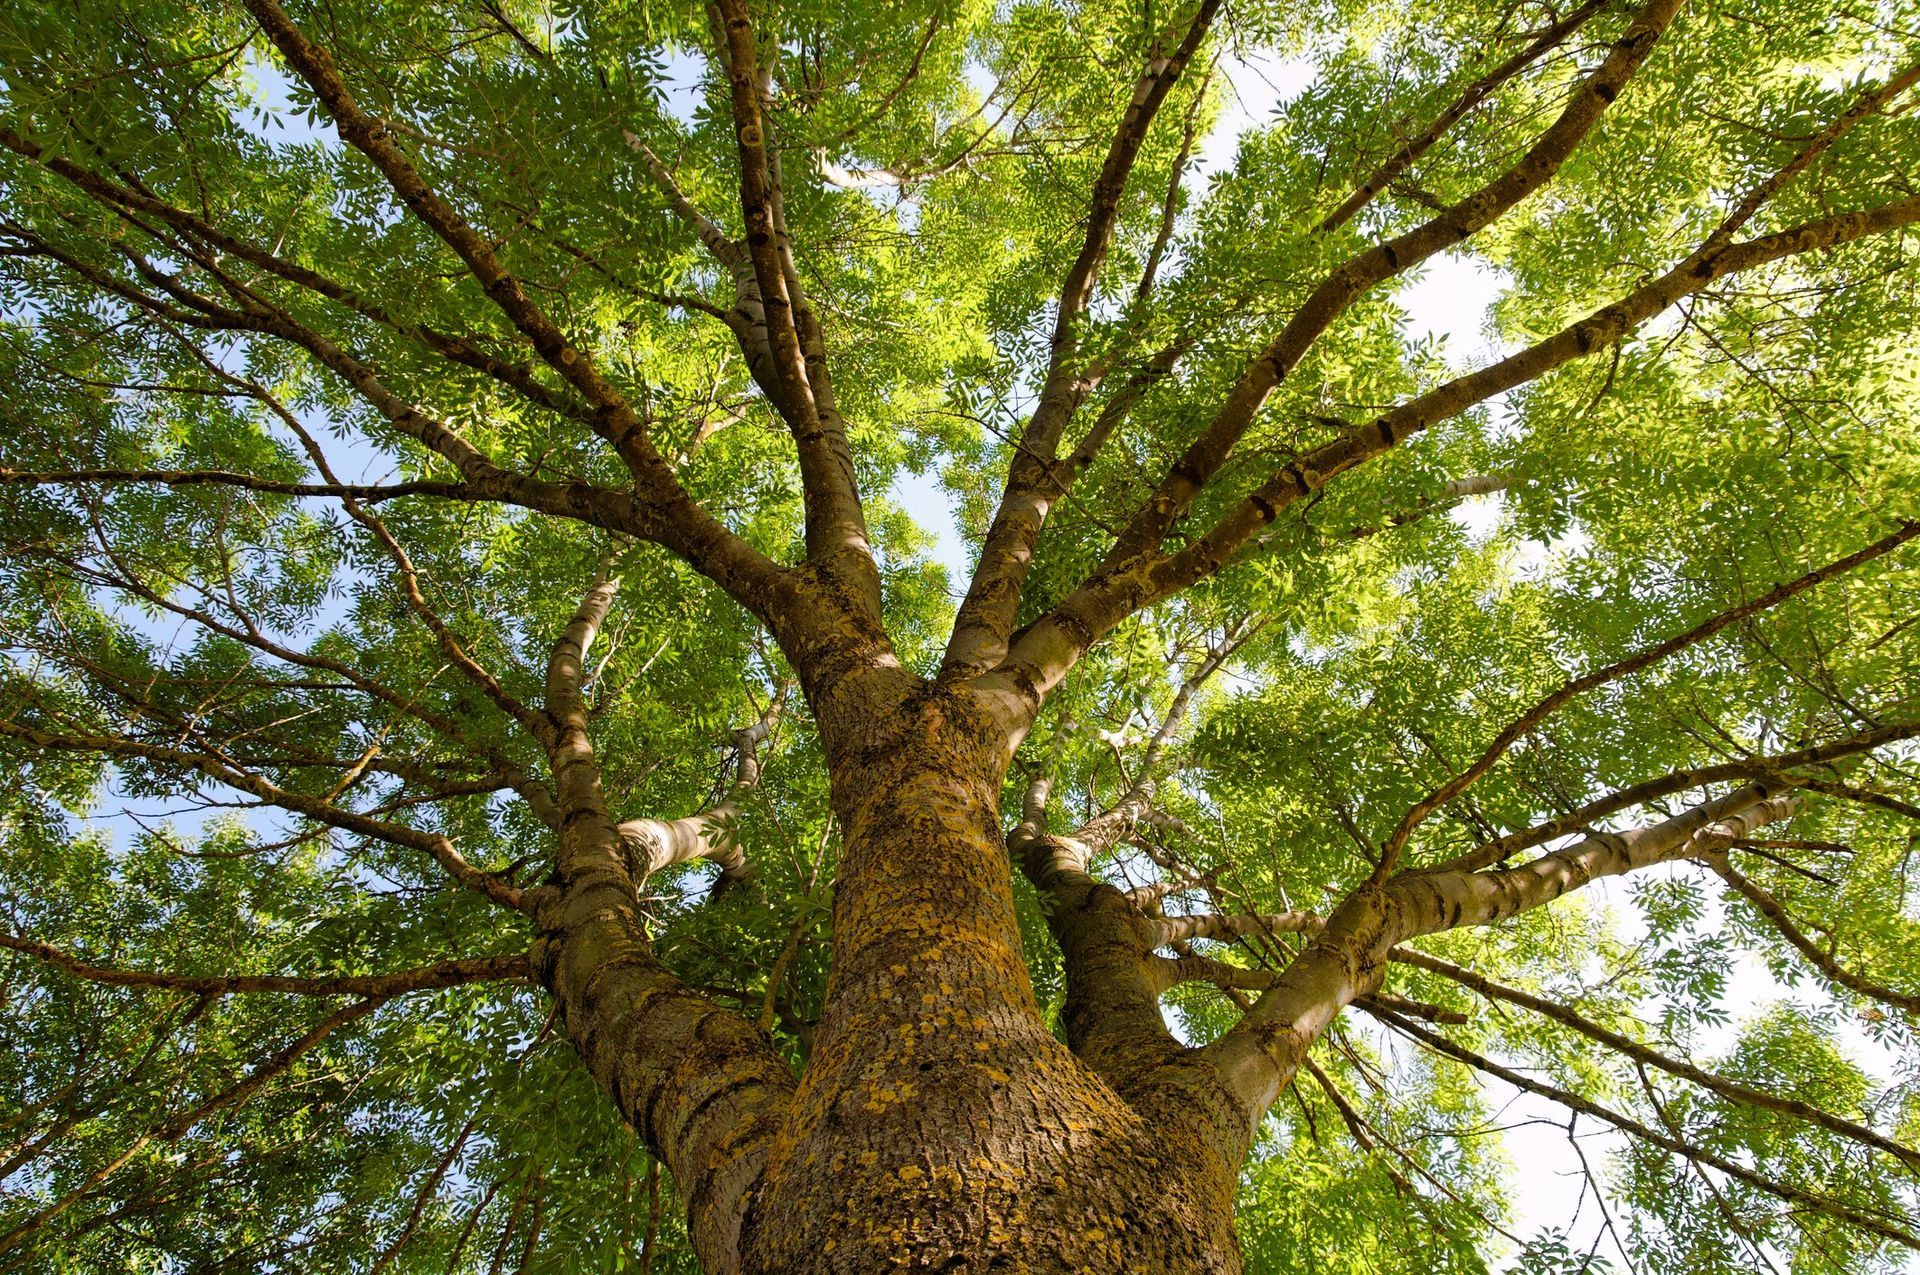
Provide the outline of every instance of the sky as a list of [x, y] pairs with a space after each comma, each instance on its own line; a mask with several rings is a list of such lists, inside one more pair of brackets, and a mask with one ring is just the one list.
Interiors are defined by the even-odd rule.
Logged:
[[[1577, 1214], [1570, 1242], [1580, 1250], [1600, 1237], [1600, 1212], [1582, 1184], [1580, 1160], [1569, 1144], [1565, 1111], [1544, 1100], [1517, 1094], [1498, 1082], [1485, 1082], [1485, 1094], [1507, 1131], [1499, 1135], [1518, 1171], [1512, 1177], [1517, 1233], [1528, 1236], [1546, 1226], [1564, 1226]], [[1398, 294], [1410, 339], [1438, 339], [1448, 360], [1460, 368], [1479, 365], [1503, 353], [1490, 321], [1490, 308], [1507, 283], [1500, 271], [1466, 253], [1449, 253], [1430, 261]], [[1197, 154], [1188, 178], [1197, 193], [1211, 175], [1231, 167], [1240, 135], [1267, 122], [1311, 82], [1313, 67], [1306, 61], [1257, 56], [1226, 61], [1218, 71], [1228, 91], [1222, 120]], [[956, 589], [963, 587], [970, 565], [947, 495], [932, 472], [901, 475], [890, 493], [936, 541], [932, 555], [946, 566]], [[1788, 993], [1750, 956], [1738, 963], [1728, 1000], [1749, 1016]], [[685, 55], [668, 60], [666, 71], [670, 110], [689, 115], [698, 101], [703, 63]], [[379, 455], [370, 448], [334, 441], [329, 448], [345, 481], [373, 481], [385, 477]], [[1502, 520], [1500, 496], [1470, 498], [1451, 514], [1475, 536], [1492, 536]], [[1897, 1061], [1857, 1030], [1845, 1034], [1850, 1053], [1873, 1074], [1890, 1077]], [[1600, 882], [1589, 893], [1616, 913], [1625, 932], [1632, 934], [1634, 914], [1619, 883]], [[1597, 1171], [1620, 1146], [1619, 1136], [1597, 1132], [1589, 1121], [1582, 1142]], [[299, 140], [316, 135], [313, 127], [282, 109], [267, 131], [278, 140]], [[256, 68], [266, 105], [285, 108], [284, 83], [264, 68]], [[1707, 1052], [1724, 1047], [1737, 1036], [1738, 1020], [1706, 1037]], [[1388, 1051], [1408, 1048], [1364, 1025], [1358, 1029]], [[100, 820], [118, 836], [130, 835], [135, 827], [123, 816]], [[1546, 546], [1521, 546], [1522, 557], [1546, 566]], [[175, 824], [187, 832], [200, 821], [190, 814], [176, 815]], [[1619, 1260], [1611, 1244], [1600, 1240], [1600, 1254]], [[1794, 990], [1794, 996], [1819, 995], [1809, 985]], [[1686, 865], [1672, 865], [1668, 871], [1688, 872]]]

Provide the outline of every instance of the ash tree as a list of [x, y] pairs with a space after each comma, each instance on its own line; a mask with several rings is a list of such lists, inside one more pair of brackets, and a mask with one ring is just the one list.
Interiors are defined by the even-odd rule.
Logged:
[[[1919, 11], [1907, 0], [1807, 7], [1782, 0], [923, 2], [8, 0], [0, 17], [0, 635], [1, 1271], [1861, 1271], [1898, 1269], [1920, 1243], [1920, 917], [1910, 876], [1920, 839], [1920, 388]], [[1498, 284], [1477, 353], [1420, 332], [1483, 324], [1461, 278]], [[1516, 1203], [1564, 1168], [1558, 1216]]]

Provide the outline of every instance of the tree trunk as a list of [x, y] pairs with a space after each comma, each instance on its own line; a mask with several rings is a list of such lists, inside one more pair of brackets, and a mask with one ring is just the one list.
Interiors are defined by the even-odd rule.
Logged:
[[885, 664], [808, 682], [844, 843], [836, 892], [833, 972], [808, 1067], [798, 1080], [753, 1024], [682, 985], [651, 957], [628, 846], [604, 806], [574, 680], [604, 599], [591, 597], [553, 658], [551, 755], [563, 831], [554, 882], [533, 892], [542, 933], [529, 962], [557, 999], [568, 1034], [600, 1084], [673, 1173], [687, 1201], [692, 1244], [712, 1275], [903, 1270], [1070, 1272], [1239, 1272], [1243, 1266], [1233, 1230], [1233, 1191], [1251, 1136], [1312, 1042], [1344, 1005], [1374, 989], [1396, 942], [1460, 925], [1489, 923], [1596, 879], [1664, 861], [1709, 856], [1796, 807], [1775, 780], [1749, 785], [1654, 825], [1593, 836], [1510, 869], [1435, 868], [1359, 889], [1312, 930], [1314, 936], [1238, 1025], [1205, 1048], [1187, 1048], [1166, 1030], [1159, 1003], [1166, 965], [1150, 955], [1158, 933], [1124, 894], [1085, 871], [1088, 852], [1123, 806], [1063, 838], [1045, 833], [1044, 800], [1030, 802], [1018, 836], [1027, 873], [1043, 886], [1066, 975], [1065, 1044], [1046, 1027], [1026, 971], [1000, 814], [1005, 769], [1019, 738], [1021, 716], [980, 684], [931, 685]]
[[845, 845], [835, 907], [835, 953], [827, 1002], [811, 1059], [743, 1221], [740, 1252], [747, 1272], [866, 1272], [883, 1270], [1238, 1272], [1242, 1266], [1231, 1224], [1240, 1139], [1206, 1114], [1217, 1105], [1205, 1094], [1178, 1119], [1167, 1108], [1179, 1088], [1140, 1086], [1131, 1103], [1052, 1035], [1043, 1021], [1024, 964], [999, 813], [1009, 739], [968, 693], [924, 686], [902, 677], [819, 706]]

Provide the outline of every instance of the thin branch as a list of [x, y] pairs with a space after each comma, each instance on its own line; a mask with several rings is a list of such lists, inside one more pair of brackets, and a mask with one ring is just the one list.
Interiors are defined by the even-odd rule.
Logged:
[[439, 1185], [456, 1161], [475, 1127], [476, 1121], [470, 1118], [461, 1128], [441, 1158], [428, 1174], [415, 1194], [415, 1201], [399, 1234], [381, 1253], [370, 1270], [368, 1275], [381, 1275], [393, 1262], [416, 1231]]
[[985, 680], [1028, 699], [1046, 694], [1090, 645], [1128, 615], [1216, 573], [1284, 510], [1322, 490], [1333, 478], [1385, 452], [1415, 434], [1497, 394], [1536, 379], [1566, 363], [1614, 345], [1646, 320], [1729, 274], [1903, 228], [1920, 219], [1920, 195], [1865, 210], [1841, 213], [1689, 258], [1664, 275], [1541, 342], [1478, 371], [1445, 383], [1291, 462], [1245, 497], [1207, 531], [1174, 554], [1103, 567], [1021, 634], [1007, 660]]
[[1384, 843], [1376, 876], [1382, 878], [1396, 866], [1410, 836], [1433, 812], [1448, 804], [1494, 767], [1511, 746], [1570, 701], [1587, 692], [1643, 670], [1708, 639], [1731, 626], [1756, 616], [1822, 583], [1844, 575], [1887, 554], [1920, 535], [1920, 521], [1915, 521], [1855, 552], [1821, 566], [1735, 606], [1719, 612], [1682, 633], [1646, 647], [1632, 655], [1568, 681], [1530, 707], [1506, 726], [1475, 761], [1412, 806]]
[[1795, 922], [1784, 906], [1767, 891], [1733, 867], [1723, 854], [1707, 858], [1708, 866], [1767, 919], [1779, 933], [1829, 980], [1858, 994], [1889, 1005], [1920, 1021], [1920, 994], [1904, 993], [1873, 982], [1847, 969], [1811, 940]]
[[1841, 1221], [1908, 1248], [1920, 1249], [1920, 1237], [1893, 1223], [1827, 1196], [1767, 1177], [1717, 1153], [1658, 1130], [1575, 1093], [1521, 1074], [1390, 1012], [1383, 1016], [1393, 1027], [1436, 1052], [1479, 1070], [1523, 1091], [1545, 1097], [1569, 1109], [1590, 1116], [1692, 1162], [1705, 1165], [1769, 1195]]
[[1558, 118], [1512, 167], [1422, 225], [1353, 256], [1330, 273], [1301, 304], [1279, 334], [1243, 373], [1201, 435], [1186, 448], [1111, 548], [1101, 568], [1108, 571], [1154, 553], [1174, 524], [1184, 516], [1201, 490], [1210, 483], [1273, 390], [1354, 301], [1379, 284], [1470, 238], [1551, 181], [1640, 69], [1680, 8], [1681, 0], [1650, 0], [1568, 101]]
[[48, 944], [0, 933], [0, 948], [33, 956], [76, 977], [108, 985], [176, 991], [216, 996], [244, 993], [282, 993], [320, 997], [345, 995], [388, 998], [407, 993], [485, 982], [526, 981], [527, 969], [525, 954], [458, 959], [383, 975], [347, 975], [308, 977], [261, 975], [204, 976], [127, 970], [93, 965]]
[[370, 503], [412, 496], [426, 495], [455, 500], [486, 500], [471, 484], [428, 480], [382, 485], [284, 482], [241, 473], [209, 470], [149, 470], [91, 469], [24, 471], [0, 467], [0, 485], [48, 486], [149, 484], [182, 487], [203, 486], [232, 487], [261, 493], [297, 497], [351, 498]]
[[316, 95], [344, 140], [371, 160], [410, 211], [461, 258], [485, 295], [531, 343], [542, 359], [587, 401], [596, 433], [608, 440], [629, 468], [648, 514], [644, 529], [619, 522], [606, 524], [659, 540], [760, 615], [767, 614], [768, 599], [763, 595], [779, 574], [777, 567], [689, 498], [648, 437], [644, 422], [625, 397], [598, 371], [588, 353], [576, 347], [530, 298], [521, 282], [505, 269], [488, 240], [426, 183], [392, 139], [390, 127], [359, 106], [327, 50], [310, 42], [275, 0], [246, 0], [246, 6], [293, 70]]
[[168, 1145], [175, 1143], [212, 1114], [245, 1104], [300, 1058], [340, 1028], [369, 1015], [386, 1003], [383, 996], [365, 998], [328, 1016], [308, 1032], [266, 1060], [240, 1081], [208, 1098], [193, 1108], [166, 1119], [155, 1129], [136, 1138], [122, 1153], [91, 1173], [80, 1185], [0, 1237], [0, 1254], [15, 1247], [91, 1193], [155, 1141]]
[[1587, 0], [1545, 29], [1529, 45], [1471, 84], [1423, 131], [1375, 168], [1316, 229], [1327, 234], [1343, 225], [1389, 187], [1461, 119], [1504, 84], [1556, 48], [1612, 0]]
[[36, 747], [150, 760], [193, 772], [287, 810], [325, 824], [426, 853], [456, 881], [503, 906], [522, 912], [528, 906], [523, 891], [470, 864], [446, 837], [363, 815], [278, 786], [259, 776], [240, 769], [214, 754], [153, 745], [118, 737], [49, 732], [8, 720], [0, 720], [0, 736], [17, 739]]
[[1724, 1098], [1743, 1105], [1778, 1112], [1812, 1123], [1840, 1136], [1889, 1154], [1911, 1169], [1920, 1169], [1920, 1151], [1860, 1124], [1804, 1102], [1740, 1084], [1663, 1053], [1608, 1028], [1563, 1005], [1495, 981], [1444, 960], [1413, 949], [1398, 947], [1391, 953], [1393, 960], [1435, 973], [1491, 999], [1512, 1003], [1554, 1021], [1635, 1061], [1692, 1082]]
[[[1597, 798], [1565, 814], [1523, 830], [1498, 837], [1462, 856], [1434, 865], [1433, 870], [1477, 871], [1505, 861], [1517, 852], [1590, 828], [1600, 819], [1672, 794], [1733, 780], [1780, 776], [1808, 767], [1828, 764], [1887, 744], [1920, 737], [1920, 724], [1892, 724], [1792, 752], [1733, 761], [1674, 772]], [[1811, 781], [1794, 777], [1794, 786], [1817, 790]]]

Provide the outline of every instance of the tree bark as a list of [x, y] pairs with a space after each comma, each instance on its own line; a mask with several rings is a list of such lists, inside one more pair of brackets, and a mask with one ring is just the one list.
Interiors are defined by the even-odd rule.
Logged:
[[[674, 1175], [687, 1200], [690, 1236], [704, 1266], [716, 1275], [901, 1270], [1072, 1272], [1240, 1272], [1232, 1210], [1238, 1171], [1261, 1120], [1327, 1025], [1353, 1000], [1376, 993], [1395, 944], [1442, 929], [1492, 923], [1604, 877], [1675, 859], [1704, 857], [1797, 808], [1784, 779], [1746, 786], [1654, 825], [1591, 836], [1516, 867], [1478, 871], [1444, 865], [1365, 883], [1327, 917], [1273, 918], [1314, 936], [1279, 975], [1246, 984], [1266, 988], [1240, 1024], [1205, 1048], [1188, 1047], [1167, 1031], [1159, 1001], [1170, 981], [1195, 974], [1153, 954], [1173, 937], [1138, 902], [1088, 870], [1125, 827], [1151, 812], [1149, 774], [1112, 808], [1066, 836], [1048, 832], [1045, 780], [1029, 784], [1012, 847], [1044, 898], [1068, 982], [1061, 1040], [1048, 1025], [1029, 982], [1001, 819], [1007, 767], [1031, 720], [1028, 697], [996, 675], [930, 682], [906, 672], [853, 606], [830, 609], [817, 582], [812, 610], [783, 617], [828, 766], [832, 804], [843, 835], [829, 989], [804, 1073], [796, 1079], [761, 1029], [682, 984], [652, 958], [638, 888], [667, 853], [636, 854], [603, 799], [579, 686], [585, 656], [618, 583], [605, 577], [590, 592], [550, 658], [545, 729], [561, 842], [553, 881], [527, 896], [542, 929], [529, 966], [557, 999], [566, 1031], [595, 1077]], [[698, 817], [685, 828], [688, 854], [719, 850]], [[751, 783], [752, 750], [743, 740], [741, 785]]]
[[[1004, 729], [970, 693], [883, 672], [850, 681], [819, 710], [845, 848], [835, 907], [833, 975], [816, 1044], [741, 1230], [742, 1267], [749, 1272], [866, 1272], [888, 1270], [1238, 1272], [1242, 1266], [1232, 1227], [1234, 1179], [1245, 1141], [1206, 1112], [1227, 1109], [1219, 1084], [1195, 1067], [1124, 1096], [1048, 1030], [1026, 973], [998, 811], [1009, 742]], [[1188, 1097], [1200, 1108], [1177, 1120], [1169, 1108]]]

